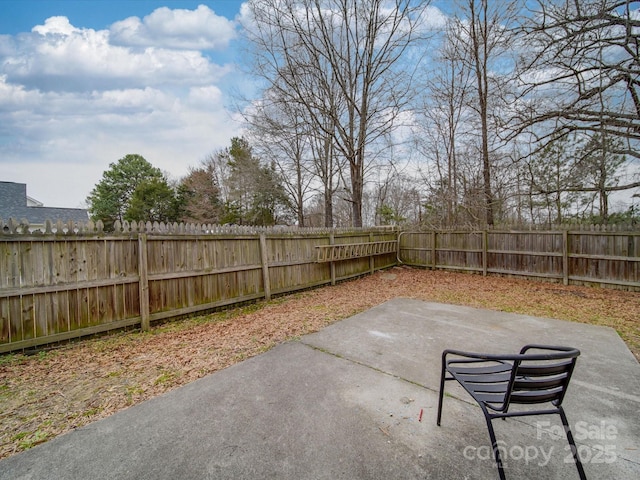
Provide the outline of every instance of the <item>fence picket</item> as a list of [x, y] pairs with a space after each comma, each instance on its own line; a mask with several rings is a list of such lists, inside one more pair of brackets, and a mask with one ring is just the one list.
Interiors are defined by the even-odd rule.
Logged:
[[640, 231], [600, 228], [562, 228], [554, 230], [515, 230], [398, 232], [390, 229], [269, 229], [241, 226], [116, 222], [116, 233], [105, 234], [101, 222], [82, 224], [47, 222], [44, 233], [33, 231], [26, 223], [0, 219], [0, 353], [136, 324], [146, 329], [154, 321], [326, 284], [330, 284], [401, 263], [426, 267], [550, 279], [568, 284], [591, 283], [640, 290]]
[[399, 259], [405, 264], [432, 268], [512, 275], [561, 281], [565, 284], [576, 283], [586, 283], [640, 290], [640, 231], [609, 231], [605, 228], [590, 227], [572, 230], [567, 229], [548, 231], [510, 231], [490, 230], [482, 233], [486, 247], [479, 248], [476, 241], [478, 232], [459, 231], [403, 232], [399, 237]]
[[[387, 230], [370, 230], [283, 229], [133, 222], [115, 222], [115, 233], [105, 234], [98, 222], [85, 225], [59, 221], [46, 223], [48, 234], [29, 230], [26, 226], [11, 220], [5, 224], [0, 220], [0, 353], [25, 348], [136, 324], [146, 329], [154, 321], [312, 287], [368, 273], [371, 265], [368, 258], [341, 261], [336, 274], [336, 266], [317, 263], [315, 246], [326, 244], [330, 234], [339, 243], [358, 244], [370, 241], [395, 243], [396, 232]], [[376, 268], [384, 268], [395, 264], [395, 249], [390, 255], [377, 255]]]

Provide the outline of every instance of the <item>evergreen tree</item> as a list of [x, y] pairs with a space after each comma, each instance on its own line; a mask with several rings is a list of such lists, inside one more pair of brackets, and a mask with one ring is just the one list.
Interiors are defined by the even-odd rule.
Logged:
[[129, 154], [115, 162], [110, 164], [108, 169], [104, 172], [101, 180], [94, 188], [86, 199], [91, 217], [94, 221], [102, 220], [106, 230], [111, 230], [116, 220], [123, 221], [131, 205], [131, 200], [136, 190], [141, 183], [157, 180], [166, 182], [165, 177], [159, 169], [153, 166], [141, 156], [136, 154]]

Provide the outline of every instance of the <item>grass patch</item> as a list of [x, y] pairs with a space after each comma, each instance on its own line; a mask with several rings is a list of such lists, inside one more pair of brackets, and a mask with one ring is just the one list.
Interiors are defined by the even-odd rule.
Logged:
[[172, 383], [177, 376], [180, 375], [176, 372], [172, 371], [164, 371], [155, 379], [154, 384], [155, 385], [160, 385]]
[[46, 441], [50, 436], [50, 434], [41, 430], [37, 430], [33, 432], [20, 432], [12, 437], [12, 441], [17, 443], [20, 450], [26, 450]]

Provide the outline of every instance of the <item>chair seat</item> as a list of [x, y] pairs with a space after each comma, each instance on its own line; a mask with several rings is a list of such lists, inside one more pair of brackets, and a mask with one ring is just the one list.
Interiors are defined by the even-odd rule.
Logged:
[[471, 396], [475, 399], [484, 403], [489, 407], [495, 410], [501, 409], [504, 403], [506, 394], [509, 384], [512, 368], [512, 364], [505, 362], [501, 362], [491, 365], [486, 365], [478, 366], [479, 362], [452, 361], [446, 366], [447, 370]]

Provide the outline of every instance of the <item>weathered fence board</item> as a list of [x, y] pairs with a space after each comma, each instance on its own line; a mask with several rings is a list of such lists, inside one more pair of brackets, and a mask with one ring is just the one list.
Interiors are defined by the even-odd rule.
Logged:
[[[168, 226], [133, 223], [120, 226], [121, 234], [107, 235], [92, 227], [81, 227], [58, 224], [60, 230], [38, 235], [22, 232], [15, 225], [9, 234], [0, 234], [0, 353], [132, 325], [147, 327], [150, 321], [193, 313], [340, 281], [395, 265], [398, 260], [406, 264], [489, 274], [493, 273], [543, 278], [570, 283], [594, 283], [640, 290], [640, 232], [572, 231], [491, 231], [403, 232], [399, 235], [394, 231], [311, 231], [281, 232], [261, 229], [254, 231], [244, 228], [235, 232], [211, 226]], [[329, 255], [318, 259], [318, 250], [338, 252], [334, 258]]]
[[448, 231], [442, 232], [402, 232], [399, 236], [399, 260], [408, 265], [476, 272], [484, 274], [492, 273], [542, 278], [576, 284], [583, 283], [617, 286], [640, 290], [640, 232], [563, 230], [559, 231], [498, 231], [490, 230], [482, 232]]
[[123, 225], [121, 234], [109, 235], [66, 225], [57, 233], [33, 235], [15, 230], [8, 234], [0, 234], [0, 352], [25, 348], [136, 324], [146, 328], [151, 321], [192, 313], [330, 283], [383, 268], [395, 262], [396, 251], [382, 263], [367, 257], [345, 261], [337, 268], [316, 261], [316, 245], [329, 244], [329, 236], [339, 243], [360, 243], [396, 240], [396, 232], [381, 233], [328, 231], [319, 232], [285, 233], [263, 230], [253, 232], [243, 228], [238, 234], [228, 230], [216, 234], [204, 233], [201, 228], [182, 229], [132, 225]]

